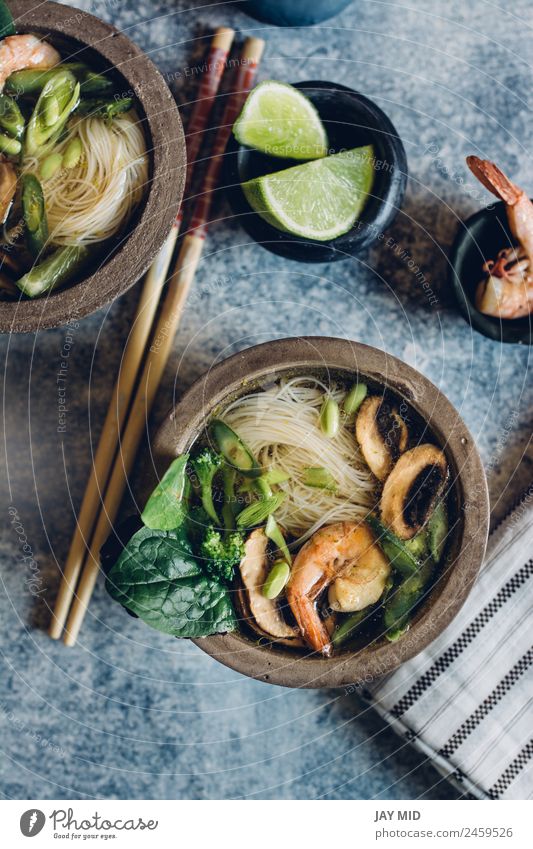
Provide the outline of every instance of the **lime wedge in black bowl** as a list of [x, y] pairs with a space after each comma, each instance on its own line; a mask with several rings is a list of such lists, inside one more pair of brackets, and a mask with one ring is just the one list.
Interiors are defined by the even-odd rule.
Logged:
[[373, 186], [360, 217], [348, 232], [329, 241], [317, 241], [277, 230], [252, 209], [242, 191], [241, 184], [250, 179], [290, 167], [298, 163], [268, 156], [239, 144], [232, 135], [226, 151], [224, 183], [233, 214], [249, 235], [267, 249], [284, 257], [305, 262], [326, 262], [338, 260], [360, 253], [380, 237], [399, 211], [404, 196], [407, 179], [407, 161], [404, 146], [391, 121], [377, 105], [361, 94], [342, 85], [323, 81], [309, 81], [295, 84], [311, 101], [318, 111], [327, 132], [330, 152], [334, 153], [373, 144], [375, 157], [375, 174]]

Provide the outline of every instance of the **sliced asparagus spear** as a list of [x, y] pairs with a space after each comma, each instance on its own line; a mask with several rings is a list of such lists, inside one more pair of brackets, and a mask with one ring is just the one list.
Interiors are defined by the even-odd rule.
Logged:
[[89, 255], [89, 250], [84, 246], [69, 246], [59, 248], [42, 262], [34, 266], [30, 271], [17, 281], [17, 285], [22, 292], [30, 298], [34, 298], [63, 284], [72, 279], [85, 263]]
[[26, 226], [26, 242], [29, 250], [34, 258], [39, 256], [45, 247], [48, 237], [48, 228], [44, 197], [41, 184], [34, 174], [27, 173], [22, 176], [22, 201], [24, 221]]

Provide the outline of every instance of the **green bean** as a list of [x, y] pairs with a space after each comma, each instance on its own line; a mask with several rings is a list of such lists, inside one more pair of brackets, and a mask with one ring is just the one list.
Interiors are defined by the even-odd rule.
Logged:
[[263, 586], [262, 593], [265, 598], [272, 600], [278, 597], [288, 582], [290, 577], [290, 566], [286, 561], [282, 560], [275, 561]]
[[78, 246], [59, 247], [55, 252], [40, 263], [34, 266], [30, 271], [17, 281], [17, 285], [22, 292], [30, 298], [34, 298], [71, 280], [86, 262], [90, 251], [84, 246]]
[[337, 484], [331, 473], [325, 467], [307, 467], [304, 471], [303, 481], [304, 485], [315, 488], [323, 489], [334, 492], [337, 488]]
[[423, 597], [432, 575], [432, 566], [427, 562], [418, 568], [417, 572], [406, 578], [393, 588], [383, 605], [383, 621], [386, 632], [387, 639], [392, 642], [396, 641], [408, 630], [413, 610]]
[[22, 147], [20, 141], [4, 134], [0, 132], [0, 152], [13, 156], [17, 156], [20, 152]]
[[[58, 67], [51, 69], [26, 69], [12, 73], [5, 82], [5, 91], [16, 96], [38, 94], [57, 71]], [[80, 84], [81, 94], [93, 96], [111, 94], [115, 87], [112, 80], [104, 75], [90, 70], [86, 64], [81, 62], [73, 62], [71, 63], [62, 63], [59, 69], [68, 71], [74, 75]]]
[[292, 564], [292, 558], [284, 537], [282, 532], [277, 523], [273, 515], [269, 515], [267, 521], [265, 529], [265, 534], [277, 547], [286, 561], [290, 564]]
[[41, 177], [44, 181], [51, 179], [57, 172], [60, 169], [63, 162], [63, 156], [59, 153], [52, 153], [45, 158], [42, 162], [39, 169]]
[[0, 128], [13, 138], [20, 140], [24, 131], [25, 123], [24, 118], [16, 102], [10, 97], [4, 94], [0, 94]]
[[320, 415], [320, 426], [323, 433], [329, 438], [333, 438], [338, 434], [340, 422], [340, 413], [338, 403], [331, 397], [327, 397], [323, 403]]
[[368, 391], [367, 385], [363, 383], [356, 383], [348, 393], [344, 399], [343, 404], [343, 409], [346, 414], [349, 415], [356, 413], [366, 396]]
[[267, 499], [255, 501], [242, 510], [238, 515], [236, 519], [237, 528], [241, 529], [253, 527], [262, 523], [272, 514], [277, 510], [286, 497], [285, 493], [279, 492]]
[[262, 476], [268, 483], [272, 485], [276, 485], [285, 482], [290, 478], [289, 474], [279, 469], [272, 469], [262, 474]]
[[222, 476], [224, 500], [222, 511], [222, 516], [225, 530], [233, 530], [235, 527], [235, 510], [237, 503], [235, 495], [235, 484], [237, 472], [235, 468], [225, 462], [222, 468]]
[[272, 490], [269, 483], [265, 480], [262, 475], [254, 480], [253, 487], [262, 498], [266, 499], [270, 498], [273, 494]]
[[427, 534], [429, 541], [429, 546], [432, 557], [436, 564], [441, 560], [444, 550], [448, 534], [449, 526], [447, 510], [444, 502], [440, 501], [436, 506], [429, 520]]
[[373, 607], [369, 606], [348, 616], [342, 622], [336, 629], [332, 636], [332, 643], [335, 649], [345, 643], [355, 635], [359, 627], [366, 619]]
[[22, 176], [21, 182], [22, 186], [22, 200], [23, 214], [26, 227], [26, 240], [29, 251], [35, 258], [41, 254], [46, 244], [48, 237], [48, 228], [43, 191], [40, 183], [34, 174], [27, 173]]
[[[27, 155], [43, 154], [46, 150], [46, 143], [55, 143], [73, 110], [78, 103], [80, 87], [71, 71], [58, 70], [48, 81], [42, 90], [27, 127], [25, 139], [25, 147]], [[57, 104], [57, 120], [53, 123], [49, 123], [56, 109]]]
[[81, 141], [79, 137], [75, 137], [66, 146], [63, 157], [63, 164], [65, 168], [70, 169], [78, 165], [82, 155], [83, 150]]
[[368, 524], [377, 536], [377, 542], [395, 569], [403, 575], [407, 577], [416, 572], [419, 567], [419, 560], [393, 532], [379, 521], [376, 516], [371, 515], [366, 518]]

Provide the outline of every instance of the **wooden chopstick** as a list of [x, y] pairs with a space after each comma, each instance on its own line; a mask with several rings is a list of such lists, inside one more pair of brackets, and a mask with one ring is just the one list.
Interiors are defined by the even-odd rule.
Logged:
[[[116, 381], [70, 547], [48, 634], [55, 639], [59, 639], [64, 627], [77, 582], [96, 521], [101, 500], [105, 491], [136, 382], [146, 350], [155, 315], [168, 272], [182, 220], [181, 207], [172, 229], [146, 276], [130, 334], [127, 340], [118, 377]], [[184, 194], [186, 199], [192, 181], [194, 166], [198, 158], [203, 132], [206, 128], [218, 91], [234, 36], [234, 30], [222, 26], [216, 32], [211, 42], [206, 62], [206, 71], [202, 76], [187, 128], [187, 167]]]
[[252, 85], [265, 43], [257, 38], [249, 38], [245, 43], [238, 68], [233, 92], [230, 96], [217, 131], [202, 187], [193, 213], [191, 231], [184, 236], [174, 271], [172, 275], [125, 428], [118, 455], [115, 462], [76, 595], [71, 608], [64, 635], [64, 643], [70, 647], [75, 644], [99, 571], [99, 551], [112, 529], [148, 418], [161, 378], [169, 357], [185, 304], [202, 252], [212, 200], [212, 190], [218, 183], [224, 152], [234, 122]]

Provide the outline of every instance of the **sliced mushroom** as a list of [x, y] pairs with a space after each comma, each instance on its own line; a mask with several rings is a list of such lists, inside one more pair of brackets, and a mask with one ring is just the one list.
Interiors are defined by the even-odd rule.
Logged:
[[400, 458], [385, 482], [381, 499], [381, 513], [382, 519], [400, 539], [410, 539], [418, 533], [430, 517], [436, 501], [442, 492], [448, 476], [448, 467], [444, 453], [433, 444], [422, 444], [404, 453]]
[[398, 458], [406, 449], [408, 442], [408, 429], [397, 408], [384, 398], [376, 396], [370, 396], [363, 402], [356, 420], [356, 437], [366, 462], [375, 476], [382, 482], [386, 479]]
[[256, 529], [249, 536], [245, 544], [245, 553], [240, 565], [240, 573], [243, 587], [237, 592], [237, 600], [241, 613], [248, 622], [251, 628], [261, 635], [292, 646], [302, 646], [297, 629], [286, 623], [283, 618], [276, 600], [268, 600], [261, 591], [269, 571], [269, 564], [267, 551], [268, 539], [262, 529]]
[[6, 219], [16, 190], [17, 180], [15, 168], [8, 160], [0, 160], [0, 224], [3, 224]]

